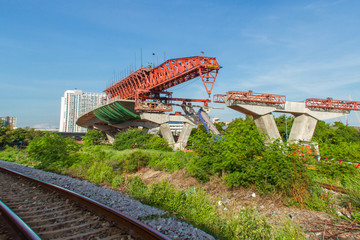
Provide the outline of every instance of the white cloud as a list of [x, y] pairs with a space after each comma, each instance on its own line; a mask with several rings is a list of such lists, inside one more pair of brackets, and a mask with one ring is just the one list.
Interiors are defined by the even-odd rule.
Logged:
[[[281, 90], [280, 92], [290, 94], [296, 92], [296, 95], [310, 96], [325, 95], [331, 95], [335, 93], [340, 89], [360, 82], [360, 57], [351, 55], [341, 58], [320, 62], [310, 61], [300, 64], [296, 63], [298, 62], [273, 64], [266, 66], [254, 66], [253, 69], [249, 68], [250, 77], [240, 82], [235, 82], [233, 88], [250, 89], [256, 92], [258, 89]], [[236, 67], [246, 72], [248, 68], [241, 65]]]

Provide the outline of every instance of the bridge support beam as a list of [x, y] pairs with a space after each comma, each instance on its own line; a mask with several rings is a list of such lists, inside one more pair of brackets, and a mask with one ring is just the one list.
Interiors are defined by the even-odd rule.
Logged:
[[272, 142], [276, 140], [276, 139], [280, 139], [282, 142], [280, 134], [273, 116], [271, 113], [260, 116], [255, 116], [253, 117], [256, 125], [260, 131], [268, 135], [268, 139], [264, 141], [267, 142]]
[[296, 116], [292, 127], [288, 141], [311, 141], [312, 138], [315, 130], [316, 126], [318, 120], [313, 117], [306, 114], [302, 114], [297, 116]]

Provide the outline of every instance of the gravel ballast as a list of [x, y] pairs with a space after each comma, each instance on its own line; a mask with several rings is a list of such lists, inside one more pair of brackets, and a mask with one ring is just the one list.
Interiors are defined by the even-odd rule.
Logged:
[[100, 187], [88, 182], [66, 176], [48, 172], [5, 161], [0, 160], [0, 166], [6, 168], [19, 172], [31, 177], [50, 183], [57, 185], [88, 197], [126, 214], [140, 221], [157, 230], [172, 239], [215, 239], [215, 238], [185, 222], [181, 222], [173, 218], [165, 217], [169, 215], [168, 212], [143, 204], [139, 201], [132, 198], [120, 192]]

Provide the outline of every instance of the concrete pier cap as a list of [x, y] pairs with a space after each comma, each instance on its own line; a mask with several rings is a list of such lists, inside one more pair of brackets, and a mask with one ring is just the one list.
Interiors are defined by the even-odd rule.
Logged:
[[231, 100], [225, 100], [227, 107], [247, 115], [253, 116], [256, 126], [269, 137], [266, 141], [271, 142], [277, 139], [281, 139], [279, 132], [272, 114], [274, 112], [293, 114], [295, 118], [288, 141], [311, 141], [312, 138], [315, 131], [316, 125], [318, 120], [325, 120], [345, 116], [349, 114], [350, 110], [320, 109], [310, 108], [306, 107], [305, 102], [286, 101], [284, 104], [271, 104], [255, 102], [247, 102]]

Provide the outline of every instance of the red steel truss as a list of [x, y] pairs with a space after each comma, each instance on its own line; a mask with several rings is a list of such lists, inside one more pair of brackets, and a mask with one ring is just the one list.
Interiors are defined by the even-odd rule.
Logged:
[[352, 101], [336, 100], [330, 99], [332, 98], [324, 99], [318, 99], [313, 98], [309, 99], [306, 99], [305, 103], [306, 105], [306, 107], [317, 108], [330, 109], [349, 110], [360, 111], [360, 102]]
[[152, 92], [160, 92], [177, 85], [200, 76], [207, 92], [210, 97], [220, 66], [215, 58], [211, 57], [206, 57], [196, 56], [194, 57], [180, 58], [168, 60], [154, 68], [141, 68], [131, 74], [125, 78], [109, 87], [105, 91], [109, 99], [116, 97], [123, 99], [135, 99], [137, 90], [146, 90]]
[[235, 91], [230, 91], [226, 93], [226, 95], [221, 94], [217, 94], [213, 96], [213, 101], [217, 103], [225, 103], [225, 100], [233, 100], [249, 102], [258, 102], [262, 103], [279, 104], [284, 104], [286, 101], [286, 96], [282, 95], [269, 94], [259, 93], [255, 93], [251, 91], [247, 92]]

